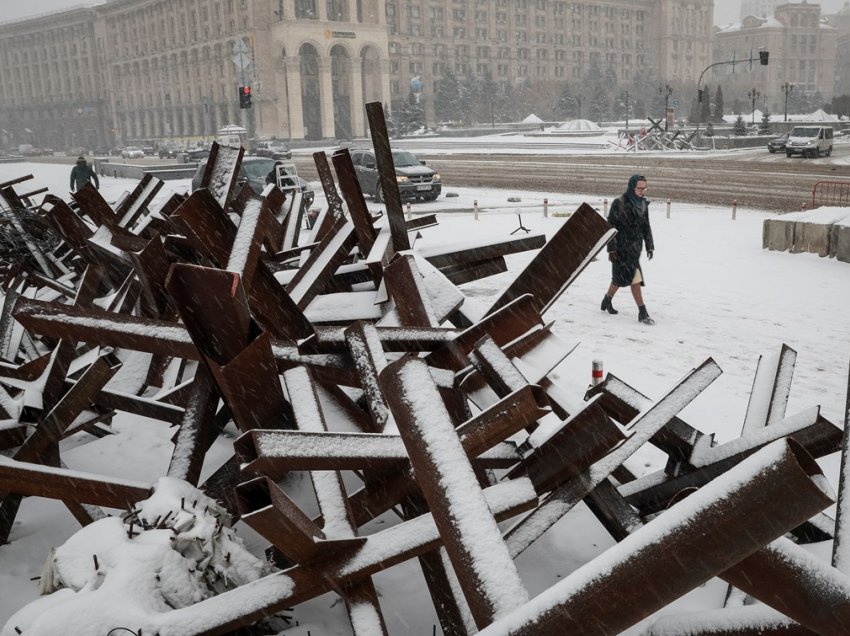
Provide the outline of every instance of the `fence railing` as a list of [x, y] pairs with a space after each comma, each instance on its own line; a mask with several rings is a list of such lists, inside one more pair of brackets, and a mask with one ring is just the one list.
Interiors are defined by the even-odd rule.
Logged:
[[812, 192], [812, 209], [821, 206], [850, 207], [850, 181], [819, 181], [815, 183]]

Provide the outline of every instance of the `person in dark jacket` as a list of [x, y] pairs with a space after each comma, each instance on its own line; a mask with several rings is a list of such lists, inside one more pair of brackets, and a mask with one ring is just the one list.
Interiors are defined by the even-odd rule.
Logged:
[[612, 279], [600, 309], [614, 315], [619, 312], [612, 305], [612, 298], [619, 288], [629, 286], [639, 311], [638, 321], [652, 326], [655, 322], [649, 315], [643, 300], [641, 287], [646, 284], [640, 263], [641, 252], [645, 244], [648, 259], [652, 260], [654, 252], [654, 244], [648, 212], [648, 201], [644, 198], [647, 187], [646, 177], [633, 174], [629, 180], [626, 192], [612, 202], [607, 221], [617, 230], [617, 234], [607, 245], [608, 256], [612, 266]]
[[70, 176], [70, 188], [72, 192], [78, 191], [90, 181], [94, 183], [95, 188], [99, 189], [99, 178], [90, 165], [86, 161], [85, 157], [79, 156], [77, 159], [76, 164], [72, 169]]

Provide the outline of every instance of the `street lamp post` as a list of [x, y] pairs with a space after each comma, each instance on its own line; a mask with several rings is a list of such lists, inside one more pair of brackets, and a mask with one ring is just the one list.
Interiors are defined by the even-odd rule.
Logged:
[[784, 96], [784, 121], [788, 122], [788, 96], [791, 91], [793, 91], [794, 85], [787, 82], [781, 86]]
[[669, 98], [674, 90], [668, 85], [665, 85], [664, 89], [659, 89], [659, 91], [664, 91], [665, 93], [664, 127], [665, 132], [669, 131], [668, 130], [668, 110]]
[[754, 124], [755, 107], [755, 103], [761, 93], [754, 88], [746, 94], [750, 98], [752, 105], [752, 123]]

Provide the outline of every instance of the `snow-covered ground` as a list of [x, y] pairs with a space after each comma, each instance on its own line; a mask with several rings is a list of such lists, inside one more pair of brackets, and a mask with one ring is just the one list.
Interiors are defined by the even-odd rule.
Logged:
[[[657, 324], [651, 327], [638, 323], [636, 307], [626, 289], [613, 299], [619, 315], [600, 312], [599, 305], [610, 276], [609, 264], [601, 258], [590, 265], [545, 316], [564, 340], [580, 343], [556, 372], [562, 385], [578, 401], [590, 382], [592, 360], [602, 360], [605, 368], [653, 399], [662, 396], [690, 370], [712, 356], [724, 373], [681, 414], [683, 419], [722, 442], [739, 436], [759, 354], [774, 354], [784, 342], [799, 353], [788, 408], [789, 415], [817, 403], [828, 420], [843, 425], [850, 353], [850, 264], [814, 255], [770, 252], [761, 248], [762, 223], [771, 212], [739, 209], [734, 221], [730, 209], [679, 204], [673, 201], [668, 219], [664, 203], [650, 206], [656, 248], [654, 261], [644, 263], [646, 303]], [[411, 206], [414, 213], [445, 210], [437, 227], [423, 230], [416, 248], [476, 239], [501, 239], [518, 228], [517, 207], [526, 228], [551, 235], [565, 219], [555, 215], [572, 211], [584, 200], [601, 210], [600, 198], [554, 192], [520, 193], [521, 202], [509, 202], [507, 191], [447, 187], [445, 191], [459, 196]], [[60, 502], [29, 498], [23, 502], [9, 544], [0, 548], [0, 624], [39, 595], [37, 578], [52, 547], [63, 543], [80, 528]], [[81, 435], [63, 442], [63, 459], [72, 468], [148, 482], [165, 473], [171, 452], [171, 431], [166, 425], [119, 415], [114, 420], [115, 435], [95, 440]], [[530, 596], [538, 594], [614, 543], [586, 508], [578, 506], [516, 561]], [[416, 561], [411, 561], [374, 576], [390, 634], [430, 634], [437, 621]], [[344, 604], [332, 593], [297, 606], [292, 615], [300, 623], [286, 634], [350, 635]], [[0, 182], [31, 172], [36, 178], [17, 189], [22, 192], [47, 185], [52, 193], [67, 197], [68, 167], [48, 164], [0, 164]], [[509, 272], [461, 286], [470, 312], [485, 305], [508, 284], [532, 254], [508, 256]], [[716, 579], [667, 607], [662, 614], [721, 607], [726, 586]], [[203, 473], [208, 474], [229, 456], [235, 429], [229, 427], [209, 456]], [[133, 181], [103, 177], [100, 191], [112, 201], [135, 185]], [[629, 466], [634, 470], [655, 471], [662, 459], [647, 451]], [[838, 455], [819, 461], [834, 489], [838, 487]], [[265, 541], [240, 524], [236, 528], [256, 554], [265, 546]], [[170, 192], [188, 190], [188, 181], [168, 182], [157, 198], [162, 201]], [[821, 543], [810, 548], [821, 557], [828, 558], [830, 545]], [[626, 633], [638, 634], [654, 619], [650, 618]], [[550, 202], [548, 219], [541, 213], [544, 197]], [[480, 210], [477, 220], [470, 211], [476, 199]], [[15, 634], [11, 620], [1, 634]]]

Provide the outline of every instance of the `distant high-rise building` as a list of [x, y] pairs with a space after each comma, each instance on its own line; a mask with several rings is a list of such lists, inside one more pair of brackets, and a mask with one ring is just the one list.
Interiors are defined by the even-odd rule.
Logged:
[[786, 4], [788, 0], [741, 0], [740, 17], [743, 20], [746, 16], [773, 17], [776, 7], [782, 4]]

